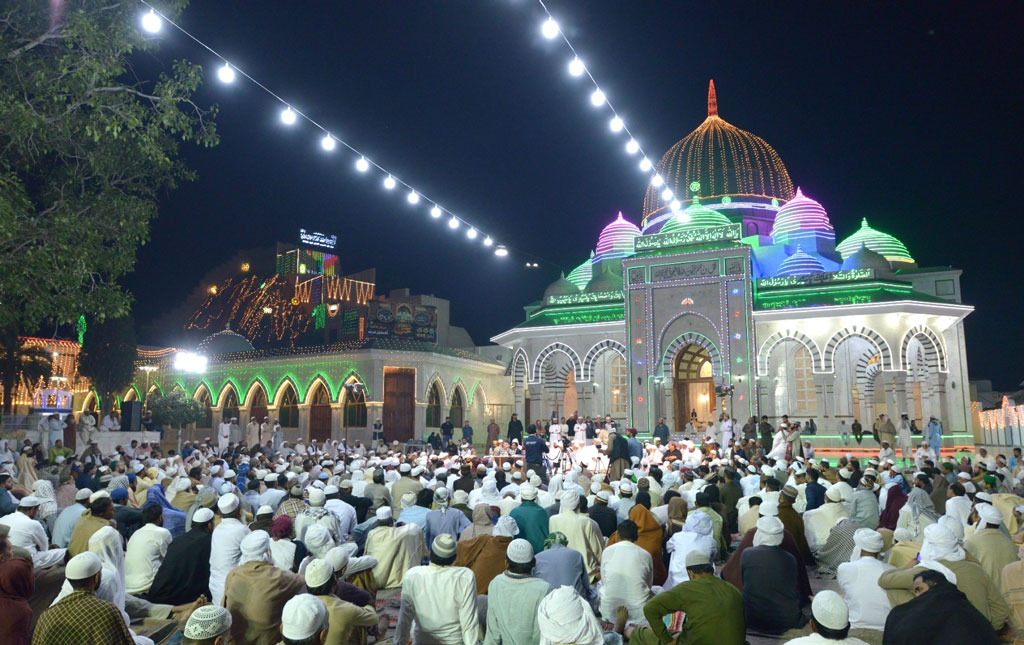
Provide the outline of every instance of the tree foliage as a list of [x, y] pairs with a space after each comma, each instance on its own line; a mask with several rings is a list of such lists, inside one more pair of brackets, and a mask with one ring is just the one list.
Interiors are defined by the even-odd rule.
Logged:
[[52, 374], [52, 357], [44, 346], [30, 345], [12, 329], [0, 330], [0, 381], [3, 387], [3, 414], [8, 415], [12, 413], [13, 397], [18, 385], [23, 384], [32, 391], [40, 379], [48, 379]]
[[106, 415], [113, 407], [114, 397], [130, 385], [135, 373], [135, 362], [138, 355], [133, 321], [130, 317], [124, 316], [92, 324], [86, 333], [79, 357], [79, 373], [89, 379], [92, 385], [100, 395], [102, 413]]
[[[157, 196], [192, 175], [178, 158], [181, 141], [210, 146], [219, 141], [212, 120], [217, 109], [198, 106], [192, 97], [202, 80], [201, 67], [179, 60], [153, 82], [136, 79], [131, 57], [156, 45], [139, 30], [140, 3], [114, 0], [71, 0], [47, 3], [36, 0], [7, 0], [0, 11], [0, 304], [0, 327], [38, 328], [42, 323], [70, 323], [84, 313], [101, 320], [120, 316], [129, 309], [130, 297], [117, 283], [118, 278], [133, 270], [138, 247], [147, 241], [149, 222], [157, 213]], [[176, 17], [187, 1], [167, 0], [161, 4], [164, 12]]]
[[147, 410], [151, 412], [154, 422], [166, 428], [181, 428], [191, 424], [197, 423], [205, 417], [205, 409], [201, 403], [189, 397], [183, 391], [175, 390], [165, 395], [154, 393], [148, 397], [146, 402]]

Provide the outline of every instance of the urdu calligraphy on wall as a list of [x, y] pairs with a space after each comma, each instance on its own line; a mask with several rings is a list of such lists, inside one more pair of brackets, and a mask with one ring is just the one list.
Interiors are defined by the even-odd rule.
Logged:
[[709, 261], [689, 262], [655, 266], [651, 267], [651, 278], [653, 282], [702, 277], [719, 276], [719, 262], [716, 260]]

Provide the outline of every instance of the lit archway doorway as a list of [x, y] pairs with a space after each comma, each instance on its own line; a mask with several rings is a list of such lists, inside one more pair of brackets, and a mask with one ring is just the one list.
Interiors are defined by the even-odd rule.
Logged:
[[673, 395], [675, 412], [675, 428], [682, 429], [691, 419], [703, 424], [714, 418], [715, 410], [715, 398], [713, 372], [710, 355], [707, 350], [695, 344], [688, 344], [679, 350], [674, 361]]

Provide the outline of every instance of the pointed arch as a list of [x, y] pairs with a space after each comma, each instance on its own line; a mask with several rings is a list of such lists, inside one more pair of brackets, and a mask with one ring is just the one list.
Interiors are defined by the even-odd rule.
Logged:
[[514, 387], [519, 380], [526, 381], [530, 367], [530, 361], [527, 353], [522, 347], [518, 347], [514, 353], [506, 373], [510, 376], [510, 386]]
[[341, 387], [354, 376], [358, 382], [362, 384], [367, 398], [372, 398], [372, 390], [368, 381], [356, 368], [352, 367], [347, 370], [344, 377], [339, 382], [340, 384], [336, 396], [340, 396], [341, 392]]
[[222, 407], [226, 396], [233, 391], [237, 401], [239, 401], [239, 391], [234, 382], [227, 381], [222, 384], [221, 389], [220, 389], [214, 404]]
[[855, 336], [863, 338], [874, 347], [875, 351], [879, 354], [882, 363], [881, 367], [882, 371], [894, 371], [892, 351], [886, 340], [876, 331], [868, 327], [860, 326], [843, 327], [832, 335], [825, 347], [822, 365], [823, 371], [827, 373], [834, 373], [834, 358], [836, 350], [841, 343], [848, 338]]
[[[244, 405], [250, 407], [257, 403], [261, 403], [265, 408], [269, 402], [269, 389], [261, 379], [255, 379], [249, 386], [246, 391]], [[255, 400], [261, 394], [262, 401]]]
[[444, 415], [451, 418], [451, 423], [457, 428], [462, 426], [463, 422], [466, 418], [466, 414], [468, 410], [467, 399], [465, 388], [461, 381], [456, 380], [451, 387], [451, 398], [449, 402], [448, 414]]
[[544, 348], [538, 355], [534, 362], [530, 383], [540, 383], [543, 368], [548, 359], [556, 352], [560, 352], [566, 355], [571, 362], [576, 380], [581, 380], [582, 376], [582, 362], [575, 350], [571, 347], [561, 342], [553, 342]]
[[202, 404], [204, 411], [204, 416], [196, 423], [196, 427], [205, 429], [212, 428], [213, 422], [212, 410], [213, 406], [212, 396], [208, 386], [205, 382], [201, 382], [197, 387], [192, 398]]
[[142, 401], [141, 393], [137, 386], [132, 383], [123, 395], [122, 398], [122, 402], [127, 401]]
[[99, 410], [99, 397], [95, 390], [90, 390], [83, 400], [81, 412], [86, 412], [92, 410]]
[[273, 404], [278, 407], [284, 395], [290, 390], [294, 393], [297, 402], [299, 399], [299, 388], [290, 376], [284, 376], [279, 382], [275, 390]]
[[162, 397], [165, 393], [159, 383], [153, 383], [150, 387], [146, 394], [147, 398], [155, 392]]
[[432, 385], [436, 383], [440, 391], [441, 402], [448, 401], [448, 394], [438, 371], [435, 370], [427, 380], [424, 392], [424, 399], [427, 399], [431, 389]]
[[921, 344], [924, 351], [925, 367], [930, 371], [936, 369], [940, 372], [948, 372], [947, 362], [945, 349], [941, 339], [935, 332], [925, 325], [918, 325], [908, 330], [902, 339], [900, 350], [900, 364], [903, 369], [909, 371], [908, 358], [908, 352], [911, 341], [916, 338]]
[[[343, 427], [350, 428], [366, 428], [368, 423], [366, 403], [367, 399], [367, 391], [364, 382], [360, 380], [360, 375], [352, 371], [343, 383], [341, 389], [341, 393], [343, 409]], [[363, 388], [349, 388], [345, 386], [359, 384]]]
[[297, 428], [299, 424], [299, 420], [298, 405], [299, 401], [298, 390], [294, 382], [290, 377], [286, 376], [280, 383], [276, 392], [274, 404], [277, 408], [278, 414], [278, 420], [282, 428]]
[[465, 387], [460, 378], [456, 377], [449, 389], [450, 392], [448, 402], [451, 403], [454, 399], [457, 393], [461, 394], [462, 401], [464, 405], [468, 402], [469, 398]]
[[212, 403], [212, 395], [209, 386], [204, 382], [200, 382], [197, 386], [191, 397], [195, 400], [199, 400], [201, 396], [209, 397]]
[[762, 344], [757, 357], [757, 376], [766, 376], [768, 372], [768, 366], [771, 353], [775, 346], [788, 339], [794, 340], [802, 344], [811, 355], [813, 372], [818, 373], [822, 372], [822, 354], [816, 343], [808, 336], [802, 332], [795, 330], [780, 330], [769, 336]]
[[427, 392], [425, 392], [426, 410], [425, 425], [429, 428], [439, 428], [442, 422], [441, 411], [445, 398], [443, 390], [443, 385], [440, 378], [432, 377], [428, 382]]
[[318, 384], [324, 387], [331, 401], [338, 400], [341, 394], [338, 388], [333, 387], [327, 377], [321, 372], [316, 375], [308, 384], [301, 402], [308, 403], [311, 399], [310, 395], [314, 392], [314, 389]]
[[587, 353], [583, 361], [583, 375], [580, 381], [584, 382], [592, 379], [594, 365], [599, 356], [606, 351], [613, 351], [619, 354], [624, 360], [627, 359], [626, 349], [623, 344], [612, 339], [607, 339], [594, 344]]
[[476, 379], [472, 387], [468, 388], [469, 396], [468, 405], [471, 406], [476, 402], [478, 392], [483, 395], [484, 401], [484, 405], [486, 405], [486, 396], [480, 379]]
[[694, 344], [706, 350], [711, 360], [712, 371], [713, 377], [721, 379], [723, 372], [722, 357], [717, 345], [709, 338], [696, 332], [689, 331], [681, 334], [671, 341], [666, 347], [661, 359], [662, 369], [662, 376], [673, 377], [673, 367], [677, 353], [687, 345]]

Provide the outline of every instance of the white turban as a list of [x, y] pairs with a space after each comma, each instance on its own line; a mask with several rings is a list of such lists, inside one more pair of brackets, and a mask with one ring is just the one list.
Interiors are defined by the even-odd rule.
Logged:
[[757, 521], [755, 534], [753, 538], [753, 546], [778, 546], [782, 543], [784, 527], [781, 521], [776, 517], [762, 517]]
[[990, 504], [984, 503], [979, 503], [975, 507], [981, 521], [987, 524], [999, 525], [1003, 523], [1003, 517], [1001, 512], [995, 507]]
[[579, 493], [575, 490], [564, 491], [560, 498], [560, 513], [574, 512], [579, 505], [580, 497]]
[[965, 536], [965, 531], [963, 523], [956, 517], [951, 515], [944, 515], [939, 518], [937, 523], [944, 526], [952, 531], [957, 538], [958, 542], [962, 544]]
[[883, 538], [879, 532], [868, 528], [862, 528], [855, 531], [853, 538], [855, 545], [850, 558], [851, 562], [858, 560], [861, 556], [861, 551], [877, 554], [883, 550], [884, 546]]
[[257, 530], [249, 534], [241, 541], [240, 546], [241, 555], [239, 561], [239, 565], [255, 561], [270, 562], [270, 557], [271, 539], [268, 533], [263, 530]]
[[498, 537], [508, 537], [515, 538], [519, 532], [519, 528], [515, 519], [510, 516], [501, 516], [492, 530], [492, 535]]
[[769, 498], [762, 501], [758, 508], [758, 514], [767, 517], [777, 517], [778, 513], [778, 503], [777, 499]]
[[951, 583], [956, 584], [956, 575], [938, 560], [955, 561], [963, 561], [966, 556], [964, 549], [960, 546], [955, 534], [946, 527], [939, 524], [933, 524], [926, 527], [924, 531], [924, 540], [920, 554], [921, 566], [941, 572]]
[[572, 587], [563, 586], [548, 593], [539, 604], [537, 611], [537, 622], [540, 635], [540, 645], [553, 645], [562, 643], [595, 644], [603, 643], [602, 629], [590, 606], [586, 602]]
[[328, 529], [320, 524], [312, 524], [306, 530], [303, 540], [311, 555], [317, 558], [325, 558], [328, 551], [335, 546]]

